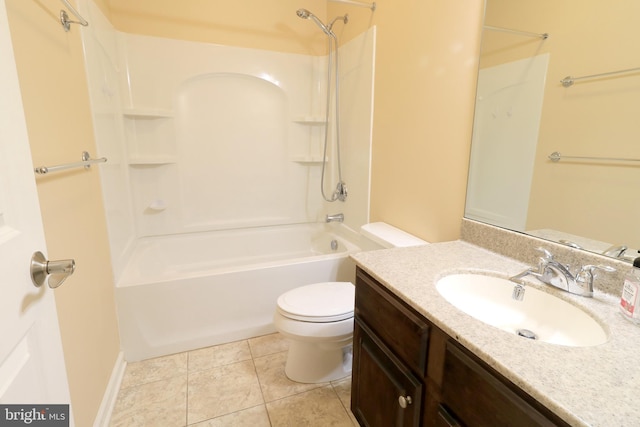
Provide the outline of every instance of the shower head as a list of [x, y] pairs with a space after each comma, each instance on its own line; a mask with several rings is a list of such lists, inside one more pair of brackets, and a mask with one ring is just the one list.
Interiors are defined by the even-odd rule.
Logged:
[[311, 12], [305, 9], [298, 9], [296, 12], [297, 16], [303, 19], [309, 19]]
[[314, 14], [309, 11], [305, 9], [298, 9], [296, 12], [297, 16], [303, 19], [310, 19], [316, 23], [322, 30], [325, 34], [329, 36], [333, 36], [333, 34], [330, 29], [317, 18]]

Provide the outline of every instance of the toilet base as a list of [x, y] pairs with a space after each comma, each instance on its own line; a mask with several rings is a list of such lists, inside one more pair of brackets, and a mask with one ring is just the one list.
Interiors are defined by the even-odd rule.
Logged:
[[290, 341], [285, 369], [285, 373], [288, 378], [293, 381], [303, 383], [320, 383], [332, 381], [346, 377], [351, 374], [352, 368], [352, 347], [351, 343], [343, 347], [333, 346], [327, 347], [317, 343], [313, 343]]

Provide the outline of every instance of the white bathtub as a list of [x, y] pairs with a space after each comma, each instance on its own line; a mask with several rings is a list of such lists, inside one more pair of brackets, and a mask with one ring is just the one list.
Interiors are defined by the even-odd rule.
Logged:
[[[348, 256], [352, 252], [380, 248], [340, 224], [327, 224], [301, 224], [145, 238], [139, 240], [116, 288], [116, 296], [122, 346], [126, 361], [135, 361], [252, 337], [274, 332], [272, 321], [277, 297], [285, 291], [308, 284], [326, 281], [354, 281], [355, 268]], [[332, 239], [339, 243], [336, 251], [331, 248]]]

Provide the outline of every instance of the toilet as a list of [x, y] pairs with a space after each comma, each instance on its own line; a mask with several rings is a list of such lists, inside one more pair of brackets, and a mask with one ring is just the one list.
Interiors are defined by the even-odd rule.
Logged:
[[[290, 342], [285, 369], [286, 376], [293, 381], [303, 383], [321, 383], [343, 378], [351, 374], [355, 295], [355, 286], [350, 282], [323, 282], [298, 287], [282, 294], [277, 300], [277, 307], [274, 316], [274, 327]], [[364, 236], [386, 248], [414, 246], [427, 244], [427, 242], [385, 223], [373, 223], [362, 226], [361, 231]]]

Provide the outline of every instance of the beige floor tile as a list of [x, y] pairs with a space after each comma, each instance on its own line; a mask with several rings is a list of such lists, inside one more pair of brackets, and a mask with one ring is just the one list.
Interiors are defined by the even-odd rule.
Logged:
[[187, 418], [189, 423], [199, 422], [245, 409], [264, 403], [260, 389], [253, 362], [249, 360], [202, 371], [193, 372], [189, 374], [188, 389], [188, 399]]
[[307, 392], [283, 399], [268, 403], [266, 405], [273, 427], [353, 427], [352, 422], [335, 392], [331, 386], [326, 386], [321, 388], [315, 389]]
[[286, 352], [282, 352], [254, 359], [255, 365], [265, 402], [269, 402], [330, 384], [329, 383], [315, 384], [306, 384], [294, 382], [288, 379], [285, 374]]
[[190, 427], [269, 427], [271, 426], [266, 408], [263, 404], [255, 407], [240, 411], [227, 415], [212, 419], [196, 424], [191, 424]]
[[288, 341], [285, 337], [278, 333], [252, 338], [248, 340], [253, 358], [256, 358], [271, 354], [287, 351], [289, 347]]
[[188, 352], [188, 371], [192, 372], [209, 369], [242, 361], [251, 360], [251, 353], [247, 340], [218, 345]]
[[110, 427], [116, 427], [160, 426], [167, 427], [181, 427], [186, 425], [187, 375], [184, 375], [120, 390], [111, 418]]
[[136, 362], [128, 363], [121, 384], [121, 388], [131, 387], [179, 376], [184, 376], [187, 372], [187, 353], [180, 353], [172, 355]]

